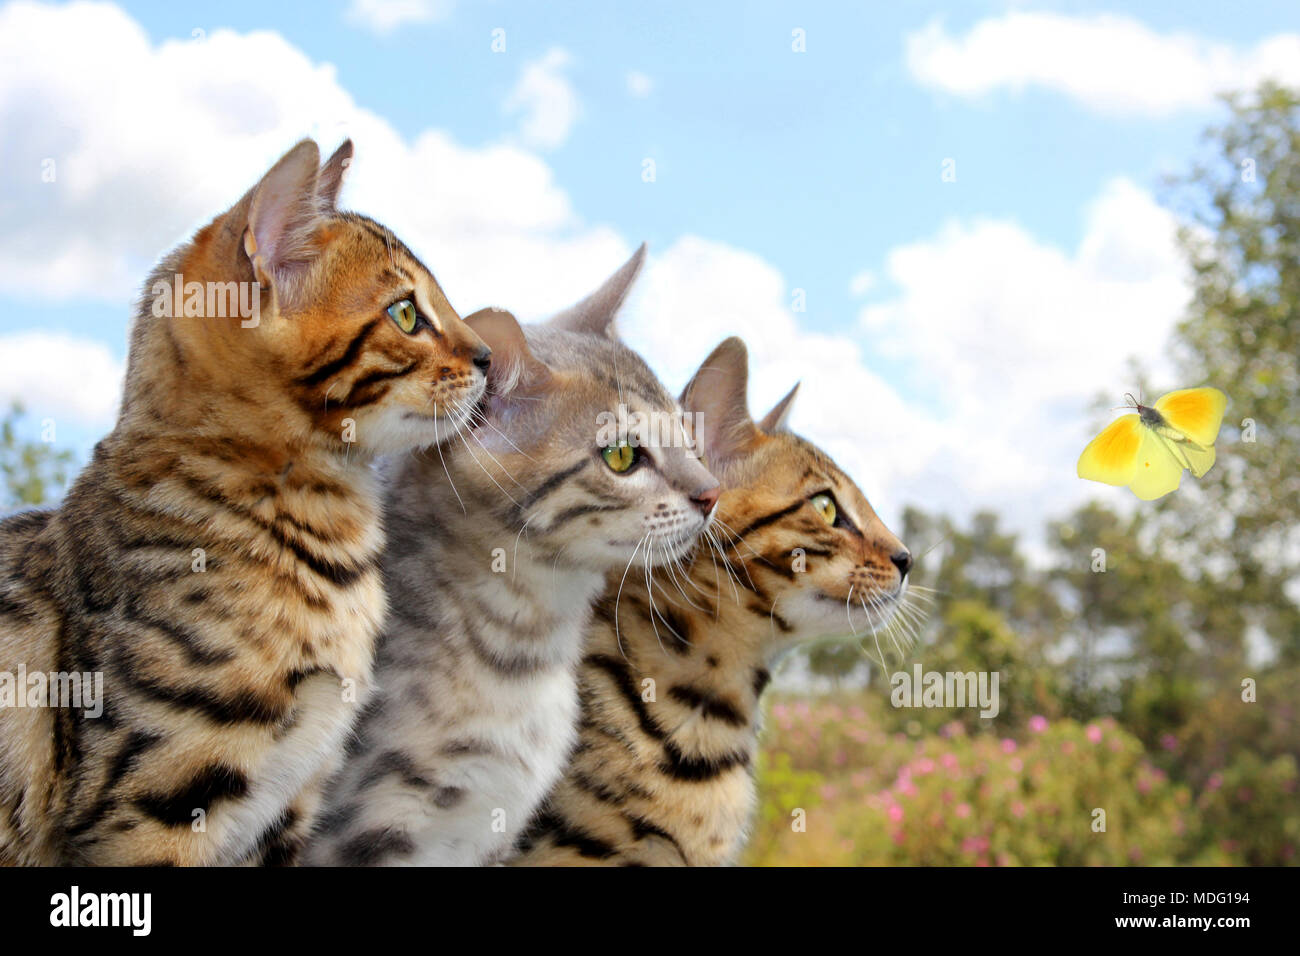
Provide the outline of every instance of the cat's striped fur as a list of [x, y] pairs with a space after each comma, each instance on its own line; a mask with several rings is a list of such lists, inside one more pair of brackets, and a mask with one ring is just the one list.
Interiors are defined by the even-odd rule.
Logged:
[[[643, 580], [613, 581], [596, 609], [579, 675], [582, 710], [578, 744], [567, 768], [522, 842], [516, 865], [716, 865], [734, 862], [743, 847], [755, 800], [753, 763], [757, 749], [761, 697], [774, 656], [800, 642], [881, 626], [900, 599], [910, 558], [896, 537], [885, 528], [855, 484], [819, 449], [780, 427], [789, 397], [756, 427], [745, 410], [746, 355], [740, 339], [729, 339], [708, 358], [682, 399], [687, 411], [704, 413], [706, 459], [723, 484], [715, 526], [719, 549], [699, 551], [684, 571], [654, 576], [652, 591]], [[809, 501], [812, 495], [833, 494], [842, 523], [828, 524]]]
[[468, 319], [494, 348], [493, 385], [499, 373], [517, 385], [491, 401], [488, 420], [460, 446], [405, 462], [392, 477], [384, 570], [393, 608], [378, 651], [375, 698], [357, 727], [357, 736], [307, 853], [308, 862], [349, 865], [400, 864], [468, 865], [490, 863], [509, 851], [538, 803], [557, 778], [573, 742], [578, 707], [574, 673], [591, 607], [611, 569], [642, 574], [642, 564], [684, 555], [706, 524], [718, 484], [686, 448], [663, 441], [643, 448], [647, 459], [625, 474], [615, 474], [601, 458], [597, 416], [625, 402], [631, 411], [657, 412], [683, 437], [678, 406], [636, 355], [607, 334], [609, 321], [642, 259], [640, 252], [599, 293], [547, 326], [528, 328], [526, 337], [505, 313]]
[[[484, 391], [487, 346], [453, 312], [430, 273], [385, 227], [334, 208], [351, 143], [322, 165], [314, 142], [296, 146], [244, 198], [162, 261], [150, 279], [133, 326], [121, 415], [57, 510], [21, 513], [0, 523], [0, 670], [102, 672], [105, 708], [97, 720], [69, 708], [0, 709], [0, 862], [12, 864], [222, 864], [292, 860], [369, 682], [374, 638], [382, 616], [380, 492], [369, 461], [373, 453], [421, 448], [465, 419]], [[150, 291], [178, 275], [186, 282], [261, 282], [259, 322], [154, 312]], [[384, 312], [392, 301], [412, 295], [429, 323], [408, 336]]]

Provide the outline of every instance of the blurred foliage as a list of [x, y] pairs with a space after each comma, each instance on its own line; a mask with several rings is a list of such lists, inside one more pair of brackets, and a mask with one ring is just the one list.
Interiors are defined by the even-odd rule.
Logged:
[[55, 450], [50, 443], [28, 441], [19, 437], [20, 425], [25, 413], [21, 404], [15, 403], [0, 423], [0, 474], [3, 478], [3, 496], [0, 500], [0, 513], [18, 507], [45, 504], [60, 497], [68, 479], [73, 460], [72, 452], [65, 450]]
[[[1217, 384], [1230, 395], [1230, 403], [1220, 444], [1221, 464], [1199, 481], [1197, 496], [1172, 495], [1159, 510], [1165, 533], [1181, 538], [1200, 569], [1251, 623], [1279, 637], [1277, 650], [1285, 660], [1300, 661], [1300, 608], [1284, 594], [1289, 581], [1295, 581], [1300, 540], [1300, 274], [1300, 92], [1266, 84], [1253, 93], [1232, 97], [1228, 122], [1207, 132], [1211, 155], [1195, 164], [1185, 178], [1175, 181], [1171, 200], [1186, 221], [1180, 237], [1194, 275], [1194, 300], [1178, 332], [1178, 360], [1187, 381]], [[1246, 419], [1255, 423], [1254, 442], [1241, 441]], [[1219, 505], [1212, 521], [1201, 517], [1212, 502]], [[1225, 446], [1232, 450], [1226, 462], [1221, 454]], [[1222, 637], [1231, 644], [1231, 630]]]
[[[1192, 279], [1193, 298], [1174, 338], [1179, 378], [1164, 389], [1212, 383], [1230, 395], [1215, 468], [1165, 498], [1116, 511], [1094, 502], [1047, 524], [1045, 559], [1028, 560], [1025, 546], [991, 513], [976, 513], [965, 526], [912, 507], [905, 512], [901, 536], [924, 549], [911, 575], [927, 618], [900, 628], [919, 640], [906, 661], [899, 646], [888, 670], [999, 671], [1001, 713], [986, 720], [974, 708], [894, 708], [880, 673], [861, 691], [863, 649], [819, 647], [808, 659], [812, 672], [837, 679], [839, 689], [814, 704], [774, 699], [760, 768], [763, 805], [748, 862], [798, 864], [928, 863], [985, 864], [1297, 864], [1300, 823], [1300, 432], [1300, 93], [1267, 85], [1229, 100], [1227, 121], [1207, 134], [1208, 154], [1169, 186]], [[791, 810], [807, 810], [807, 833], [791, 830]], [[1106, 833], [1090, 830], [1092, 809], [1107, 813]]]
[[[772, 734], [759, 782], [765, 793], [763, 821], [746, 857], [749, 864], [824, 865], [1080, 865], [1173, 864], [1194, 853], [1195, 815], [1190, 791], [1148, 760], [1140, 742], [1108, 718], [1085, 725], [1069, 719], [1056, 722], [1032, 718], [1022, 739], [968, 733], [959, 721], [920, 736], [880, 731], [870, 711], [880, 703], [865, 696], [857, 704], [825, 701], [813, 707], [778, 700], [772, 708]], [[787, 804], [775, 805], [780, 781], [799, 778], [807, 832], [795, 831]], [[869, 752], [865, 767], [855, 765], [848, 754]], [[820, 785], [811, 790], [809, 776], [817, 776]]]

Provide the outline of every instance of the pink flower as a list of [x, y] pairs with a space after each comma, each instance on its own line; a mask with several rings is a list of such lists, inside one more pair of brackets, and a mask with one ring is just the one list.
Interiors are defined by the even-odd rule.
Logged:
[[1020, 757], [1015, 757], [1009, 762], [1009, 766], [1012, 771], [1017, 774], [1021, 772], [1023, 768], [1023, 762]]
[[1049, 725], [1047, 719], [1041, 715], [1034, 715], [1029, 722], [1029, 727], [1033, 732], [1038, 733], [1046, 731]]
[[899, 804], [892, 804], [888, 810], [888, 814], [891, 821], [895, 823], [901, 823], [904, 818], [904, 810]]
[[838, 793], [838, 788], [830, 784], [826, 784], [821, 787], [821, 797], [829, 802], [835, 799]]
[[836, 766], [844, 766], [848, 760], [847, 752], [843, 750], [837, 750], [833, 757], [833, 761]]
[[1149, 777], [1143, 776], [1137, 780], [1137, 788], [1141, 794], [1148, 794], [1151, 788], [1151, 783]]
[[916, 762], [915, 767], [916, 772], [920, 775], [924, 775], [933, 772], [935, 768], [935, 762], [929, 758], [923, 758]]
[[966, 818], [970, 816], [971, 812], [971, 808], [969, 804], [965, 802], [962, 802], [956, 808], [956, 815], [960, 818]]
[[941, 762], [944, 767], [949, 770], [954, 770], [958, 767], [959, 763], [958, 759], [955, 754], [949, 753], [944, 753], [940, 759]]
[[1094, 724], [1087, 727], [1086, 734], [1089, 741], [1095, 744], [1101, 742], [1103, 735], [1101, 728]]
[[1006, 738], [1001, 741], [1001, 748], [1003, 753], [1008, 754], [1014, 753], [1017, 748], [1016, 742], [1012, 739]]
[[1174, 734], [1167, 733], [1161, 737], [1161, 744], [1163, 748], [1169, 751], [1173, 751], [1177, 748], [1178, 742], [1177, 738]]
[[1026, 809], [1022, 801], [1016, 801], [1012, 804], [1011, 811], [1016, 818], [1020, 818], [1024, 816]]
[[902, 845], [905, 841], [905, 833], [901, 828], [893, 831], [891, 837], [893, 842], [897, 845]]
[[964, 839], [962, 845], [962, 852], [974, 855], [983, 853], [987, 851], [989, 847], [989, 839], [985, 836], [972, 836]]
[[1074, 752], [1075, 748], [1073, 741], [1066, 740], [1062, 744], [1062, 753], [1069, 755]]
[[851, 720], [860, 722], [866, 718], [866, 712], [856, 705], [849, 708], [848, 714]]

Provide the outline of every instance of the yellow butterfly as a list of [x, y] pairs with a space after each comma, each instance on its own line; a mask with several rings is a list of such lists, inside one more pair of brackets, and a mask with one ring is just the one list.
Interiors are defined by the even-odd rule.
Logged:
[[1178, 489], [1185, 467], [1199, 478], [1211, 468], [1215, 461], [1214, 442], [1220, 429], [1227, 399], [1224, 393], [1212, 386], [1173, 391], [1161, 397], [1150, 407], [1142, 405], [1127, 394], [1128, 406], [1135, 409], [1138, 414], [1122, 416], [1108, 426], [1086, 446], [1077, 463], [1077, 474], [1081, 478], [1118, 486], [1128, 485], [1137, 497], [1144, 500], [1154, 500]]

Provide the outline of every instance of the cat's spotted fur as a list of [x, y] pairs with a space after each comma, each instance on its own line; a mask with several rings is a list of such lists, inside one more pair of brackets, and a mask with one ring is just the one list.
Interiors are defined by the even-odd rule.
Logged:
[[[378, 653], [375, 698], [357, 727], [357, 736], [307, 853], [308, 862], [348, 865], [395, 864], [467, 865], [489, 863], [510, 850], [539, 801], [557, 778], [572, 745], [578, 706], [574, 675], [591, 606], [610, 570], [642, 574], [642, 564], [685, 554], [707, 522], [718, 484], [683, 445], [679, 407], [636, 355], [607, 334], [610, 321], [642, 258], [640, 253], [598, 293], [547, 326], [521, 330], [505, 312], [469, 318], [494, 349], [493, 389], [500, 374], [504, 393], [493, 397], [487, 419], [463, 444], [401, 464], [392, 478], [384, 570], [393, 608]], [[619, 403], [674, 424], [633, 470], [617, 475], [601, 457], [598, 415], [614, 414]]]
[[[382, 541], [379, 489], [368, 462], [373, 453], [423, 448], [464, 421], [484, 391], [488, 348], [454, 313], [430, 273], [387, 229], [359, 215], [336, 211], [335, 198], [352, 150], [348, 142], [322, 167], [315, 143], [295, 146], [243, 199], [163, 260], [150, 278], [134, 325], [120, 418], [57, 510], [22, 513], [0, 523], [0, 670], [102, 672], [105, 702], [98, 720], [70, 708], [0, 709], [0, 862], [12, 864], [221, 864], [291, 860], [319, 801], [319, 787], [338, 759], [371, 672], [373, 641], [385, 607], [378, 564]], [[156, 314], [150, 290], [179, 274], [187, 282], [260, 282], [260, 321], [248, 328], [239, 319]], [[412, 297], [428, 323], [408, 335], [384, 311], [402, 297]]]
[[[746, 355], [740, 339], [729, 339], [708, 358], [682, 398], [686, 411], [704, 413], [706, 461], [723, 483], [715, 525], [722, 545], [717, 554], [701, 548], [684, 573], [656, 575], [652, 592], [643, 580], [613, 581], [596, 609], [579, 675], [582, 710], [578, 748], [522, 843], [515, 865], [715, 865], [734, 862], [742, 849], [756, 799], [752, 774], [759, 728], [760, 700], [774, 655], [801, 642], [880, 626], [901, 597], [910, 557], [854, 484], [820, 449], [779, 427], [789, 398], [756, 426], [745, 410]], [[828, 525], [809, 500], [820, 493], [833, 494], [842, 524]]]

